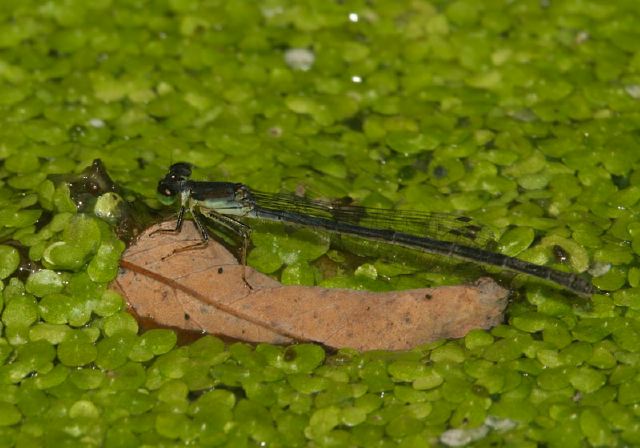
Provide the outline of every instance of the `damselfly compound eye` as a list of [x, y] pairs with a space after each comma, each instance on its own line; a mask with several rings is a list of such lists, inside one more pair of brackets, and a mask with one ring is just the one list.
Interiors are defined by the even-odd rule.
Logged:
[[165, 180], [163, 180], [158, 183], [157, 191], [159, 194], [167, 197], [171, 197], [176, 195], [180, 192], [180, 187], [179, 183], [173, 182], [168, 182]]
[[185, 162], [181, 162], [171, 165], [170, 169], [170, 173], [171, 179], [175, 179], [180, 178], [185, 179], [190, 176], [192, 172], [190, 164]]

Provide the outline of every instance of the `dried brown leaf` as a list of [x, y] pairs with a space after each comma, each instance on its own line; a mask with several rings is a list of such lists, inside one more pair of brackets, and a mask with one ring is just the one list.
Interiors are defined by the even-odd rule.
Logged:
[[[150, 318], [162, 325], [206, 332], [252, 342], [289, 343], [296, 341], [316, 341], [331, 347], [350, 347], [362, 350], [382, 349], [401, 350], [438, 339], [461, 337], [474, 328], [489, 328], [501, 322], [509, 293], [490, 279], [484, 277], [474, 284], [379, 293], [374, 292], [299, 286], [286, 286], [247, 266], [239, 265], [234, 256], [218, 243], [210, 242], [206, 248], [174, 253], [177, 248], [182, 248], [198, 242], [200, 237], [192, 222], [187, 221], [179, 234], [153, 233], [159, 226], [147, 229], [125, 253], [121, 263], [121, 272], [113, 285], [126, 299], [137, 315]], [[164, 223], [163, 228], [169, 228], [174, 223]]]

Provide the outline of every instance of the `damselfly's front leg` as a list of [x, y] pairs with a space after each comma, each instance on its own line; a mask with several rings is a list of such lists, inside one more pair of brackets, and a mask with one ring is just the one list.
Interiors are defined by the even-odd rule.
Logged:
[[[161, 259], [164, 260], [177, 253], [193, 250], [203, 249], [207, 247], [209, 238], [207, 231], [196, 214], [192, 212], [193, 221], [197, 228], [201, 236], [201, 240], [197, 243], [172, 250], [172, 252]], [[165, 233], [176, 234], [180, 232], [183, 224], [185, 211], [184, 205], [180, 210], [176, 223], [175, 229], [157, 229], [150, 234], [151, 237], [157, 233]]]
[[149, 236], [153, 236], [157, 233], [168, 233], [175, 234], [180, 233], [182, 227], [184, 216], [186, 209], [186, 207], [182, 206], [178, 214], [176, 225], [174, 229], [157, 229], [150, 233]]

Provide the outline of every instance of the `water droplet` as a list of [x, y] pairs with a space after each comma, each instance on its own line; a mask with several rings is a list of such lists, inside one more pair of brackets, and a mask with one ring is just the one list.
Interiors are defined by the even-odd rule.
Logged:
[[101, 128], [105, 126], [105, 122], [101, 119], [97, 118], [93, 118], [88, 121], [89, 125], [95, 128]]
[[625, 90], [628, 95], [635, 99], [640, 99], [640, 85], [636, 84], [631, 84], [633, 85], [629, 85], [625, 86]]
[[306, 71], [311, 68], [315, 61], [315, 55], [311, 50], [302, 48], [293, 48], [286, 50], [285, 55], [284, 55], [286, 64], [293, 69], [297, 70]]

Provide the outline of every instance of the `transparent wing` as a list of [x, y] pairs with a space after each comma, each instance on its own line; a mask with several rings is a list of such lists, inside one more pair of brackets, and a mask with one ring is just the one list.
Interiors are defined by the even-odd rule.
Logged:
[[485, 249], [489, 249], [496, 243], [491, 231], [481, 226], [468, 217], [449, 214], [403, 210], [396, 210], [347, 205], [342, 205], [336, 202], [307, 199], [296, 195], [267, 193], [252, 190], [251, 194], [257, 205], [262, 208], [277, 211], [293, 212], [362, 226], [375, 229], [388, 229], [409, 234], [416, 236], [433, 238]]

